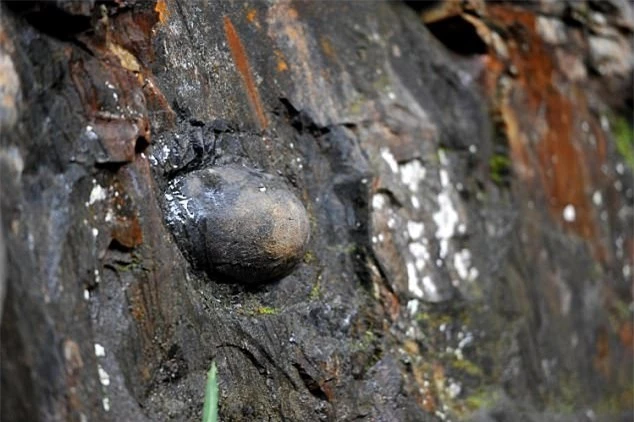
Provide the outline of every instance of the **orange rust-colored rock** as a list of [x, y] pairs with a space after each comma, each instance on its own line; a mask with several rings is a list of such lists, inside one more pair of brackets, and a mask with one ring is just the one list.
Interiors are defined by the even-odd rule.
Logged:
[[167, 21], [169, 17], [170, 13], [169, 9], [167, 6], [167, 1], [165, 0], [157, 0], [154, 10], [156, 11], [158, 15], [158, 19], [161, 24], [165, 24]]
[[229, 17], [224, 16], [224, 25], [225, 35], [236, 67], [243, 81], [250, 104], [261, 128], [264, 129], [268, 126], [268, 121], [265, 114], [257, 87], [253, 78], [251, 69], [246, 51], [234, 26]]
[[[545, 193], [541, 200], [547, 204], [554, 218], [590, 242], [597, 256], [605, 259], [605, 251], [600, 239], [596, 213], [591, 201], [590, 186], [597, 185], [596, 174], [589, 174], [589, 169], [600, 167], [605, 159], [605, 141], [596, 118], [583, 106], [586, 102], [585, 93], [579, 89], [577, 81], [568, 80], [565, 74], [558, 69], [555, 54], [552, 48], [546, 45], [536, 30], [536, 19], [534, 13], [508, 5], [490, 5], [487, 9], [488, 19], [495, 25], [514, 29], [504, 45], [509, 58], [498, 56], [493, 49], [485, 60], [487, 68], [483, 81], [493, 99], [497, 97], [496, 91], [501, 93], [497, 105], [509, 144], [513, 166], [520, 179], [537, 192]], [[597, 147], [591, 152], [584, 139], [587, 126], [591, 128]], [[567, 221], [562, 213], [566, 207], [574, 207], [574, 219]], [[504, 74], [512, 67], [513, 77]]]

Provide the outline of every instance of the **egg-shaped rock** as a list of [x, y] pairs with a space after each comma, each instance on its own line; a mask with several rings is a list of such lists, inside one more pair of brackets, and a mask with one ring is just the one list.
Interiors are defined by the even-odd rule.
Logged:
[[310, 236], [310, 226], [306, 210], [294, 194], [287, 189], [281, 181], [265, 173], [234, 165], [195, 171], [173, 181], [165, 194], [168, 225], [172, 228], [176, 241], [190, 258], [195, 266], [212, 274], [221, 274], [245, 283], [253, 283], [271, 280], [287, 275], [303, 257]]

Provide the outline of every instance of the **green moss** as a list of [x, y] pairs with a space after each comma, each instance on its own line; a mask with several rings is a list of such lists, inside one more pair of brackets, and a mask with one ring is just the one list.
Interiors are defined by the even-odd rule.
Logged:
[[372, 86], [376, 91], [386, 91], [391, 88], [390, 87], [390, 79], [386, 73], [382, 73], [377, 79], [373, 81]]
[[112, 264], [108, 264], [111, 268], [120, 273], [127, 272], [131, 272], [140, 271], [149, 272], [149, 269], [143, 266], [143, 263], [140, 257], [137, 254], [133, 253], [131, 255], [131, 260], [128, 262], [120, 261], [116, 261]]
[[476, 377], [482, 377], [483, 373], [482, 369], [475, 363], [469, 360], [465, 359], [455, 359], [451, 364], [452, 368], [458, 371], [464, 372], [468, 375]]
[[358, 253], [359, 249], [358, 245], [355, 243], [350, 243], [346, 244], [339, 244], [332, 246], [326, 246], [329, 251], [337, 252], [335, 253], [341, 254], [350, 255]]
[[363, 371], [366, 372], [369, 370], [380, 360], [383, 355], [383, 350], [380, 344], [380, 340], [373, 331], [368, 330], [363, 333], [362, 338], [353, 343], [351, 351], [361, 353], [364, 357]]
[[309, 264], [313, 263], [316, 259], [314, 255], [311, 251], [307, 251], [304, 255], [303, 260], [304, 263]]
[[479, 389], [464, 399], [464, 402], [467, 408], [472, 411], [475, 411], [479, 409], [484, 409], [493, 408], [500, 399], [500, 394], [498, 390]]
[[617, 149], [621, 156], [622, 156], [629, 167], [634, 170], [634, 130], [628, 121], [624, 118], [620, 116], [613, 116], [611, 120], [611, 125], [612, 127]]
[[261, 306], [256, 309], [256, 313], [260, 315], [277, 315], [279, 312], [279, 310], [275, 308], [266, 306]]
[[363, 340], [362, 340], [365, 345], [369, 345], [373, 343], [376, 339], [376, 336], [373, 331], [367, 330], [364, 334]]
[[311, 228], [311, 232], [313, 232], [317, 231], [318, 226], [318, 222], [317, 218], [314, 214], [313, 212], [309, 212], [308, 216], [309, 220], [309, 223]]
[[363, 109], [362, 106], [363, 108], [364, 103], [367, 103], [367, 99], [363, 96], [359, 96], [349, 103], [348, 108], [348, 112], [353, 115], [356, 116], [360, 115]]
[[495, 154], [490, 158], [489, 163], [491, 179], [497, 184], [503, 184], [510, 172], [511, 167], [511, 163], [510, 159], [506, 156], [501, 154]]
[[352, 347], [352, 351], [367, 351], [373, 348], [374, 344], [377, 340], [376, 334], [369, 330], [364, 333], [362, 338], [354, 343]]
[[318, 280], [314, 283], [309, 295], [309, 299], [312, 300], [318, 300], [321, 296], [321, 282], [320, 284], [321, 279], [319, 277]]
[[452, 317], [447, 314], [439, 314], [432, 312], [423, 311], [416, 314], [416, 320], [421, 323], [424, 324], [430, 328], [435, 329], [439, 327], [443, 324], [448, 324], [452, 322]]

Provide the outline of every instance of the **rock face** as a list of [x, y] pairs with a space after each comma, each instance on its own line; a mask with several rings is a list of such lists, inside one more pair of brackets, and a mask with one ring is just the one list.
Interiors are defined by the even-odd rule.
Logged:
[[[0, 2], [0, 214], [5, 249], [5, 297], [0, 325], [0, 420], [5, 421], [200, 421], [206, 374], [214, 360], [218, 368], [221, 421], [293, 420], [439, 421], [443, 420], [526, 421], [632, 420], [633, 363], [632, 280], [633, 265], [632, 8], [628, 1], [568, 1], [306, 2], [131, 0], [112, 2]], [[269, 283], [225, 283], [227, 276], [249, 281], [272, 278]]]
[[270, 175], [236, 166], [226, 166], [193, 172], [172, 182], [165, 196], [168, 213], [167, 219], [176, 240], [190, 255], [197, 265], [211, 273], [222, 274], [246, 283], [266, 281], [288, 274], [303, 257], [310, 237], [310, 228], [307, 213], [301, 202], [278, 181]]

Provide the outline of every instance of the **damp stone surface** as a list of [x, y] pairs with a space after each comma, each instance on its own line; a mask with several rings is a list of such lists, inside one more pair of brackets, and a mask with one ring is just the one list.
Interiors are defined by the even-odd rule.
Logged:
[[165, 196], [168, 223], [178, 244], [196, 267], [212, 275], [219, 275], [245, 283], [255, 283], [273, 280], [289, 274], [303, 256], [310, 236], [310, 226], [306, 210], [297, 197], [279, 180], [268, 174], [236, 165], [226, 166], [195, 171], [176, 179], [170, 183]]

